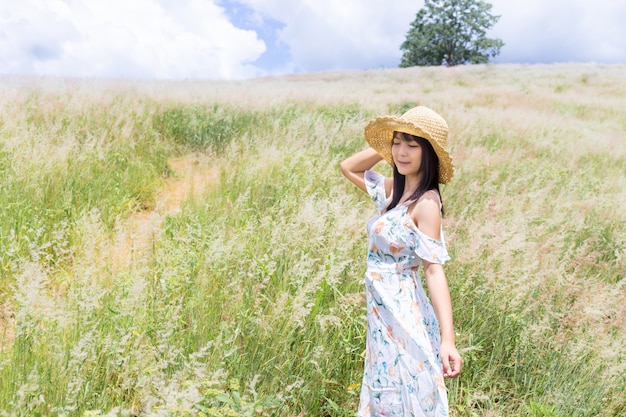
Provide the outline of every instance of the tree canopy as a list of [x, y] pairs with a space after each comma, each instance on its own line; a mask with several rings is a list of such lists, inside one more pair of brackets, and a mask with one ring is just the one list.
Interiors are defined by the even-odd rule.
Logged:
[[486, 38], [486, 32], [499, 20], [500, 16], [495, 16], [490, 13], [492, 5], [481, 0], [425, 0], [424, 8], [419, 10], [406, 37], [400, 48], [404, 53], [399, 67], [438, 65], [444, 62], [448, 65], [488, 63], [489, 57], [496, 57], [504, 44], [502, 40]]

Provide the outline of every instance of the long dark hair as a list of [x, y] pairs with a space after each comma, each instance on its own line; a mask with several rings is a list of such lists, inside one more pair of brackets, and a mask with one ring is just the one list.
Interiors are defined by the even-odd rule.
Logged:
[[[436, 190], [441, 198], [438, 180], [439, 164], [439, 159], [432, 146], [429, 141], [423, 138], [400, 132], [393, 132], [401, 134], [403, 141], [413, 141], [418, 143], [422, 149], [422, 153], [420, 170], [422, 174], [420, 182], [407, 201], [416, 201], [426, 192], [430, 190]], [[397, 168], [394, 163], [393, 170], [393, 189], [392, 200], [386, 208], [386, 212], [397, 206], [404, 192], [406, 177], [398, 172]], [[443, 214], [443, 201], [441, 213]]]

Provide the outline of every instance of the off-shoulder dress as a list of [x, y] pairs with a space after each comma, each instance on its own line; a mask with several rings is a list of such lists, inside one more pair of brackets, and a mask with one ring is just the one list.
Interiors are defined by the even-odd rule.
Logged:
[[367, 313], [367, 328], [365, 366], [361, 389], [358, 417], [387, 417], [391, 416], [414, 417], [448, 417], [448, 401], [439, 352], [440, 342], [439, 325], [431, 303], [423, 288], [419, 272], [422, 260], [442, 264], [449, 259], [442, 230], [438, 241], [421, 232], [410, 217], [407, 206], [402, 204], [388, 211], [383, 212], [389, 200], [386, 196], [383, 176], [373, 171], [365, 171], [366, 187], [376, 206], [378, 212], [367, 224], [369, 240], [365, 278]]

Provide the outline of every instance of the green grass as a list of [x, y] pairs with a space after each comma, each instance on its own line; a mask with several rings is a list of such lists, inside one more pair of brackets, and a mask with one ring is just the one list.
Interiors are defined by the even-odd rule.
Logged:
[[242, 136], [259, 123], [257, 116], [252, 112], [237, 111], [217, 103], [211, 106], [188, 106], [180, 105], [162, 110], [154, 119], [154, 129], [163, 136], [193, 150], [204, 150], [208, 149], [217, 152], [224, 149], [233, 138], [237, 138]]
[[[453, 260], [445, 266], [453, 299], [458, 345], [466, 362], [462, 376], [448, 383], [452, 416], [626, 416], [623, 286], [626, 218], [620, 203], [625, 197], [623, 67], [573, 66], [470, 66], [452, 69], [424, 68], [347, 73], [339, 78], [324, 74], [233, 83], [105, 84], [85, 80], [64, 86], [31, 80], [3, 92], [0, 116], [0, 303], [0, 415], [48, 416], [127, 415], [176, 416], [354, 416], [362, 377], [365, 323], [362, 281], [366, 241], [365, 224], [374, 211], [369, 199], [341, 177], [338, 163], [364, 146], [362, 130], [368, 120], [380, 114], [400, 114], [418, 103], [437, 108], [451, 127], [450, 144], [456, 167], [456, 178], [442, 189], [446, 209], [445, 232]], [[201, 153], [217, 172], [209, 187], [182, 203], [182, 211], [165, 214], [145, 245], [123, 269], [108, 258], [113, 244], [130, 233], [133, 213], [158, 212], [160, 187], [183, 173], [173, 173], [168, 160]]]

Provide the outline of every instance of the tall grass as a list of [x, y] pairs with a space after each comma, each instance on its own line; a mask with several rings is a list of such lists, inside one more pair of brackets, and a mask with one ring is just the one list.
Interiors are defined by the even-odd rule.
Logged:
[[[624, 276], [626, 176], [625, 68], [593, 65], [518, 66], [503, 65], [324, 73], [234, 82], [125, 83], [121, 82], [6, 79], [0, 101], [0, 180], [2, 281], [0, 285], [0, 415], [305, 416], [354, 416], [363, 364], [365, 325], [362, 279], [366, 240], [364, 225], [373, 212], [369, 199], [341, 178], [337, 163], [363, 146], [362, 129], [370, 118], [424, 104], [442, 112], [451, 128], [450, 144], [456, 167], [456, 178], [442, 190], [447, 216], [444, 225], [453, 259], [446, 267], [454, 303], [457, 337], [466, 364], [462, 376], [447, 383], [454, 416], [626, 416]], [[155, 211], [159, 187], [177, 175], [167, 163], [171, 157], [202, 152], [220, 174], [206, 191], [183, 202], [182, 212], [166, 216], [147, 248], [125, 268], [115, 268], [108, 254], [119, 233], [130, 233], [124, 219], [133, 213]]]

